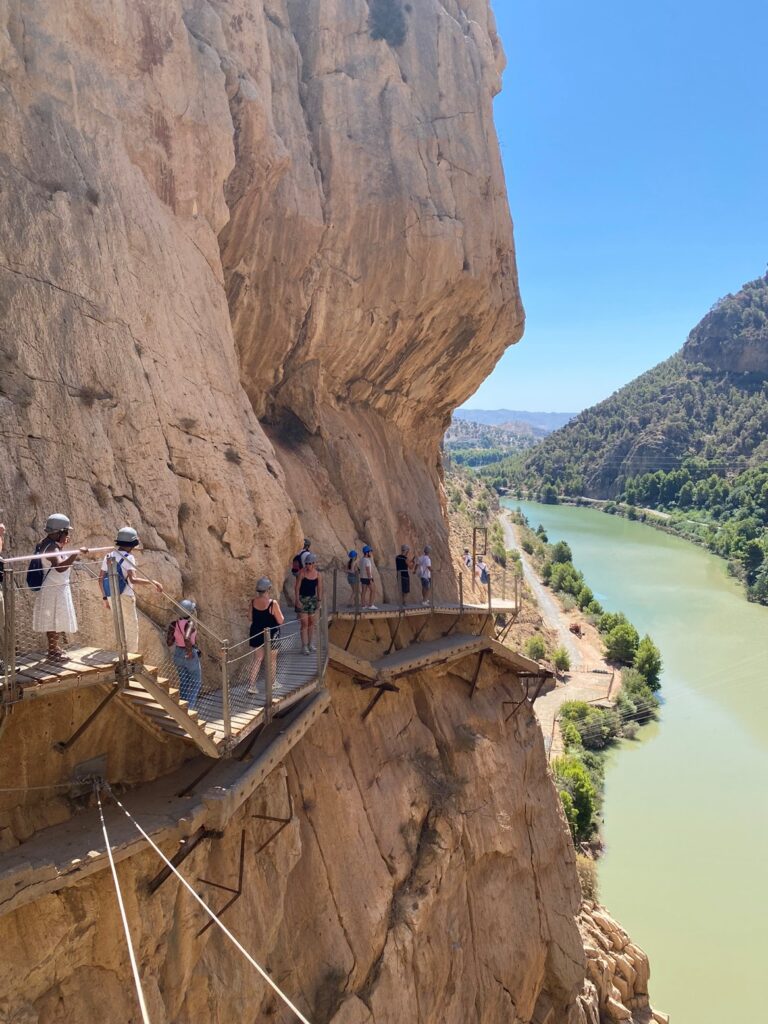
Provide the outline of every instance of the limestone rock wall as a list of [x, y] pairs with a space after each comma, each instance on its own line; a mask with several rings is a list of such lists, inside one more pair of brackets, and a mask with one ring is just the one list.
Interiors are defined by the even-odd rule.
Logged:
[[[67, 0], [4, 0], [0, 5], [0, 100], [4, 134], [0, 150], [0, 304], [3, 310], [0, 481], [11, 550], [27, 549], [53, 508], [72, 514], [78, 541], [94, 543], [126, 520], [142, 530], [148, 567], [176, 592], [193, 590], [212, 607], [245, 596], [255, 574], [279, 574], [303, 530], [324, 540], [329, 558], [359, 539], [372, 540], [389, 560], [396, 543], [434, 540], [438, 559], [447, 556], [439, 495], [438, 438], [451, 409], [469, 395], [522, 330], [511, 229], [491, 107], [503, 58], [486, 0], [434, 0], [408, 6], [402, 43], [372, 38], [372, 7], [366, 0]], [[303, 461], [304, 441], [316, 452], [317, 472]]]
[[[445, 675], [423, 674], [403, 682], [400, 694], [388, 694], [363, 724], [359, 719], [371, 696], [345, 677], [330, 677], [333, 705], [228, 827], [222, 840], [203, 843], [183, 865], [185, 877], [236, 884], [241, 832], [247, 836], [243, 895], [223, 918], [315, 1024], [395, 1024], [402, 1021], [441, 1024], [586, 1021], [580, 997], [586, 963], [576, 922], [579, 905], [571, 846], [554, 788], [548, 780], [542, 736], [529, 706], [505, 723], [501, 700], [520, 700], [521, 691], [486, 660], [473, 702], [468, 701], [473, 662]], [[1, 918], [0, 1012], [28, 1024], [137, 1020], [136, 1004], [110, 874], [106, 869], [76, 885]], [[287, 1022], [293, 1019], [221, 935], [210, 929], [198, 938], [204, 915], [174, 879], [149, 896], [146, 884], [162, 865], [149, 851], [120, 864], [118, 868], [154, 1024]], [[263, 851], [256, 853], [278, 826], [253, 815], [287, 816], [291, 792], [293, 819]], [[228, 895], [198, 882], [198, 890], [217, 907]]]

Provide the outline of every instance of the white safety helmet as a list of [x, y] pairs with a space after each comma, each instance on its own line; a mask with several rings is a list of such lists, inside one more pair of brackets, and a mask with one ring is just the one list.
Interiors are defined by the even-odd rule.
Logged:
[[410, 549], [409, 545], [405, 544], [404, 543], [401, 547], [401, 554], [405, 554], [409, 553]]
[[318, 559], [316, 555], [310, 553], [305, 560], [305, 564], [309, 565], [317, 563]]
[[431, 547], [428, 545], [426, 545], [423, 550], [424, 550], [424, 554], [429, 555], [431, 552]]
[[192, 599], [185, 599], [180, 602], [179, 607], [184, 610], [187, 614], [192, 615], [196, 614], [197, 608], [196, 602]]
[[270, 579], [266, 576], [261, 578], [257, 581], [256, 588], [257, 593], [265, 593], [272, 588], [272, 584]]
[[63, 531], [69, 531], [71, 528], [71, 521], [66, 515], [58, 513], [50, 515], [47, 519], [45, 527], [46, 534], [51, 534]]
[[130, 527], [126, 526], [119, 529], [116, 538], [116, 544], [123, 546], [136, 546], [139, 542], [139, 537], [137, 531]]

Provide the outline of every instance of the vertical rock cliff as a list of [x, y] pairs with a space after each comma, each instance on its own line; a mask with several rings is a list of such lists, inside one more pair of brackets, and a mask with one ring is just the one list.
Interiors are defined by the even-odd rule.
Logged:
[[[431, 536], [444, 553], [436, 444], [451, 409], [469, 395], [522, 328], [511, 229], [490, 103], [500, 81], [501, 50], [485, 0], [407, 5], [349, 0], [179, 0], [54, 4], [9, 0], [0, 7], [3, 124], [0, 296], [4, 311], [2, 397], [5, 458], [0, 466], [12, 536], [28, 545], [50, 507], [73, 511], [80, 539], [95, 540], [124, 520], [141, 527], [157, 573], [199, 589], [201, 573], [225, 573], [240, 587], [266, 567], [275, 573], [299, 535], [295, 508], [330, 555], [363, 535], [380, 547]], [[374, 37], [378, 8], [401, 12], [402, 42]]]
[[[326, 559], [339, 556], [350, 542], [370, 540], [386, 554], [402, 542], [432, 541], [436, 563], [448, 562], [437, 444], [451, 410], [475, 389], [506, 347], [520, 337], [522, 325], [511, 228], [491, 110], [503, 59], [487, 0], [0, 0], [0, 476], [10, 551], [26, 551], [52, 509], [71, 513], [79, 542], [101, 542], [125, 521], [144, 538], [144, 565], [175, 595], [195, 593], [212, 615], [244, 607], [254, 579], [266, 571], [279, 580], [303, 529]], [[228, 911], [230, 924], [319, 1024], [574, 1024], [598, 1020], [576, 919], [580, 901], [573, 850], [548, 776], [539, 727], [514, 678], [485, 663], [475, 701], [466, 700], [473, 669], [418, 674], [362, 724], [366, 700], [348, 679], [330, 675], [332, 707], [213, 842], [201, 844], [184, 867], [188, 876], [234, 882], [242, 835], [249, 851], [242, 898]], [[138, 1020], [109, 873], [78, 874], [89, 850], [74, 858], [67, 877], [45, 887], [45, 870], [0, 906], [0, 1015], [19, 1024]], [[290, 1019], [215, 931], [199, 935], [201, 921], [174, 881], [151, 896], [146, 885], [159, 866], [148, 851], [125, 858], [119, 869], [154, 1022], [220, 1024]], [[0, 737], [29, 761], [48, 758], [62, 713], [75, 721], [92, 697], [52, 698], [24, 736], [8, 717]], [[63, 796], [9, 799], [2, 844], [33, 840], [35, 831], [79, 810]], [[157, 754], [145, 735], [123, 759], [131, 785], [183, 760], [171, 744]], [[124, 742], [129, 734], [116, 703], [79, 749], [78, 757]], [[291, 822], [265, 849], [264, 822], [254, 815], [285, 815], [292, 794]], [[380, 655], [393, 638], [373, 627], [357, 637]], [[590, 977], [616, 978], [605, 956]], [[520, 713], [505, 722], [502, 700], [520, 705]]]

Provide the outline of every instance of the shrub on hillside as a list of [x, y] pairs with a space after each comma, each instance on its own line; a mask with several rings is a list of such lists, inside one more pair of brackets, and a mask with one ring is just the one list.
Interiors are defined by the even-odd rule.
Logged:
[[546, 654], [546, 646], [544, 638], [537, 634], [528, 639], [525, 646], [526, 654], [533, 660], [539, 661], [545, 658]]
[[616, 626], [620, 624], [625, 624], [629, 621], [623, 612], [604, 612], [601, 616], [598, 626], [600, 633], [608, 633]]
[[645, 635], [638, 643], [633, 662], [635, 668], [645, 679], [649, 687], [653, 691], [660, 689], [660, 674], [662, 666], [662, 661], [660, 652], [649, 636]]
[[588, 839], [594, 830], [594, 815], [597, 804], [597, 794], [587, 769], [580, 759], [567, 753], [553, 762], [552, 768], [556, 784], [561, 795], [565, 812], [575, 840], [580, 841]]
[[564, 541], [559, 541], [552, 546], [550, 555], [552, 562], [559, 563], [572, 563], [572, 552], [570, 546]]
[[570, 669], [571, 665], [570, 655], [564, 646], [560, 646], [552, 652], [552, 661], [555, 667], [559, 671], [567, 671]]
[[639, 636], [637, 631], [630, 623], [619, 623], [605, 636], [606, 656], [609, 661], [628, 666], [632, 665], [639, 642]]

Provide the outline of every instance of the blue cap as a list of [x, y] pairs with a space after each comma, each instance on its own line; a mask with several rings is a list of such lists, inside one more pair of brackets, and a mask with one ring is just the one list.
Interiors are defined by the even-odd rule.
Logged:
[[363, 548], [363, 554], [367, 554], [371, 553], [372, 549], [370, 546], [366, 545]]
[[348, 557], [351, 558], [349, 559], [358, 557], [358, 552], [355, 550], [350, 550], [348, 553]]

